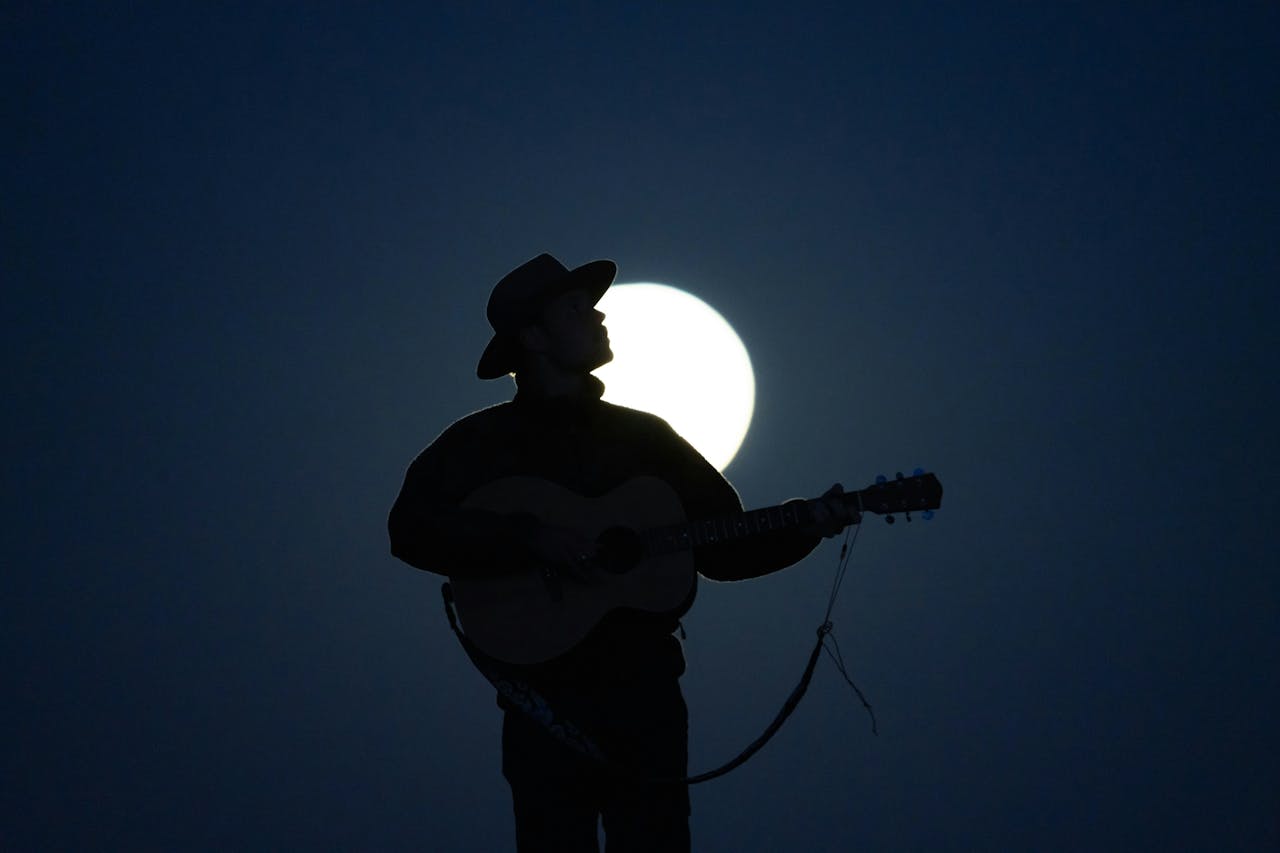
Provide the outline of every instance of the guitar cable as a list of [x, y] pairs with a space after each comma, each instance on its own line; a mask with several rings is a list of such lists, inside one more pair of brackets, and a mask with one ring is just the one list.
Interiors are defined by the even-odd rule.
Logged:
[[773, 720], [762, 733], [736, 756], [717, 768], [699, 774], [676, 778], [657, 778], [611, 760], [593, 739], [570, 721], [556, 715], [553, 707], [530, 685], [503, 672], [503, 667], [475, 646], [458, 625], [451, 585], [446, 581], [441, 589], [449, 624], [472, 663], [509, 703], [536, 722], [553, 737], [566, 746], [618, 772], [648, 783], [694, 785], [725, 775], [751, 758], [772, 738], [794, 711], [808, 689], [820, 652], [825, 651], [845, 680], [854, 691], [870, 716], [872, 733], [879, 735], [873, 708], [851, 678], [835, 637], [831, 614], [845, 578], [861, 520], [860, 512], [856, 521], [848, 526], [837, 562], [837, 568], [823, 621], [817, 630], [817, 641], [811, 652], [799, 681]]
[[[834, 626], [831, 620], [831, 614], [846, 574], [853, 546], [856, 542], [861, 523], [856, 523], [845, 529], [846, 533], [837, 563], [837, 568], [823, 623], [824, 632], [820, 628], [820, 634], [823, 638], [822, 646], [846, 682], [853, 690], [869, 716], [872, 734], [878, 736], [878, 727], [874, 710], [861, 690], [854, 682], [848, 672], [837, 640], [834, 633]], [[830, 646], [825, 642], [830, 639]]]

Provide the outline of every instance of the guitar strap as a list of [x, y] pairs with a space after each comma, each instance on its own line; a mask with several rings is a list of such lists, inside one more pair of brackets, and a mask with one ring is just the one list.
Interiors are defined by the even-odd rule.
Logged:
[[547, 700], [530, 685], [506, 672], [503, 665], [483, 652], [471, 642], [458, 625], [451, 586], [446, 582], [441, 589], [449, 624], [472, 663], [507, 701], [537, 723], [562, 744], [612, 769], [648, 782], [692, 785], [718, 778], [746, 762], [770, 740], [796, 708], [807, 691], [820, 653], [833, 626], [829, 620], [817, 629], [817, 641], [810, 655], [800, 680], [774, 719], [759, 737], [749, 744], [733, 759], [710, 771], [677, 779], [667, 778], [658, 779], [611, 760], [595, 742], [571, 721], [558, 716]]
[[441, 588], [448, 622], [471, 662], [495, 688], [500, 696], [543, 727], [560, 742], [573, 749], [594, 759], [608, 763], [604, 754], [596, 744], [572, 722], [558, 717], [548, 701], [526, 682], [507, 673], [505, 666], [479, 649], [462, 631], [458, 625], [451, 586], [447, 581]]

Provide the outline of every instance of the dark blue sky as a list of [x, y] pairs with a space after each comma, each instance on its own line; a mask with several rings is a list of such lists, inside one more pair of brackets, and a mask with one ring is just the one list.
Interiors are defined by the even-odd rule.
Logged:
[[[475, 2], [449, 11], [328, 4], [10, 6], [2, 13], [5, 427], [3, 844], [7, 849], [491, 851], [513, 842], [492, 692], [464, 660], [438, 610], [438, 581], [388, 556], [383, 521], [409, 458], [455, 417], [510, 395], [510, 383], [474, 380], [489, 287], [509, 268], [544, 250], [572, 264], [613, 257], [622, 281], [655, 280], [688, 289], [720, 310], [744, 337], [757, 371], [757, 413], [744, 448], [727, 472], [750, 507], [923, 464], [946, 485], [945, 509], [931, 525], [866, 525], [834, 619], [843, 649], [880, 719], [879, 738], [834, 669], [823, 662], [807, 700], [775, 741], [746, 767], [693, 793], [696, 850], [1258, 850], [1280, 846], [1280, 613], [1275, 345], [1280, 234], [1280, 12], [1274, 4], [883, 4], [534, 7]], [[687, 625], [694, 770], [724, 761], [760, 731], [794, 684], [820, 619], [838, 548], [829, 543], [798, 567], [755, 583], [705, 586]]]

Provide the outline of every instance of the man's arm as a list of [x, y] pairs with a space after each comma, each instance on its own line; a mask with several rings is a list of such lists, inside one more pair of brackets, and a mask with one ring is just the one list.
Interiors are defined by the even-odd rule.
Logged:
[[854, 521], [842, 499], [843, 488], [837, 483], [819, 498], [787, 500], [784, 505], [793, 507], [794, 511], [808, 522], [796, 529], [761, 535], [745, 541], [716, 546], [698, 569], [706, 578], [717, 581], [739, 581], [763, 576], [786, 568], [797, 563], [813, 551], [823, 538], [831, 538]]
[[412, 462], [387, 520], [392, 555], [418, 569], [455, 577], [485, 577], [517, 572], [533, 564], [558, 566], [572, 577], [584, 571], [587, 557], [594, 556], [597, 545], [574, 530], [542, 523], [529, 513], [502, 513], [461, 506], [469, 494], [493, 478], [493, 443], [460, 420], [442, 434]]
[[403, 484], [387, 519], [391, 553], [411, 566], [449, 576], [498, 574], [515, 569], [536, 524], [532, 516], [508, 515], [461, 507], [468, 494], [487, 479], [490, 448], [483, 434], [464, 418], [450, 426], [414, 459], [405, 474]]
[[[838, 495], [842, 492], [838, 484], [818, 499], [788, 501], [811, 522], [799, 529], [760, 535], [749, 539], [696, 548], [694, 552], [698, 571], [706, 578], [717, 581], [739, 581], [764, 576], [791, 566], [812, 552], [824, 536], [832, 536], [849, 523], [848, 513]], [[665, 450], [665, 476], [678, 493], [690, 518], [712, 517], [744, 510], [736, 489], [703, 456], [666, 423], [655, 417], [660, 432], [658, 438]]]
[[454, 576], [479, 576], [505, 573], [517, 567], [537, 521], [531, 516], [497, 514], [489, 511], [439, 507], [427, 502], [406, 499], [402, 493], [389, 514], [388, 527], [391, 554], [412, 566], [435, 573]]

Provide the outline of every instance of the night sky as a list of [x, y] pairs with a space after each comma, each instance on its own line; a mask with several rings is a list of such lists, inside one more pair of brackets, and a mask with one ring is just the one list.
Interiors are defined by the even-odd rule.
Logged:
[[[728, 475], [750, 508], [921, 466], [939, 473], [947, 496], [932, 523], [864, 523], [833, 619], [851, 674], [876, 709], [880, 733], [826, 659], [801, 707], [771, 745], [737, 772], [693, 791], [695, 850], [1273, 850], [1280, 846], [1280, 592], [1275, 343], [1280, 275], [1280, 6], [1257, 4], [461, 4], [428, 12], [416, 4], [8, 4], [1, 14], [4, 325], [3, 750], [0, 843], [6, 850], [173, 850], [498, 851], [514, 846], [493, 691], [465, 660], [439, 608], [439, 580], [389, 556], [384, 521], [409, 459], [455, 418], [511, 396], [512, 383], [476, 380], [489, 289], [503, 273], [543, 250], [571, 265], [612, 257], [623, 281], [657, 281], [689, 290], [722, 312], [745, 341], [757, 372], [756, 418]], [[830, 541], [795, 568], [751, 583], [703, 586], [686, 626], [693, 771], [726, 761], [765, 727], [798, 678], [825, 606], [840, 546]]]

